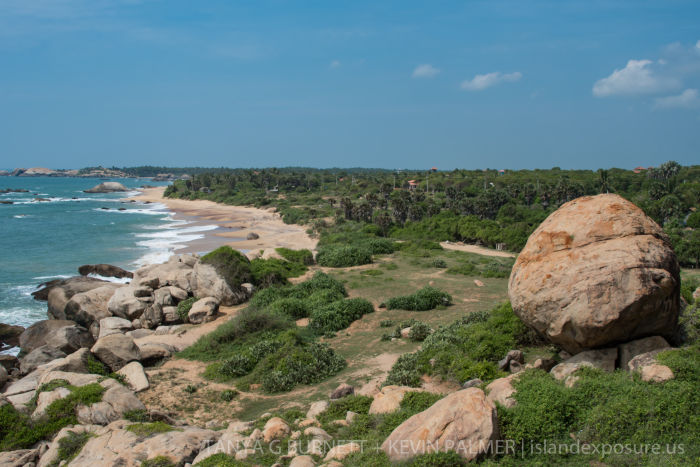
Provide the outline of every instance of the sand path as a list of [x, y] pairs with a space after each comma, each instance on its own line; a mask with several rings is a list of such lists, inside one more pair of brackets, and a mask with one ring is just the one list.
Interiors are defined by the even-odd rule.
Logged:
[[465, 252], [478, 254], [487, 256], [502, 257], [508, 257], [513, 258], [517, 255], [506, 251], [495, 250], [477, 245], [466, 244], [459, 242], [452, 242], [447, 241], [439, 243], [444, 249], [461, 251]]

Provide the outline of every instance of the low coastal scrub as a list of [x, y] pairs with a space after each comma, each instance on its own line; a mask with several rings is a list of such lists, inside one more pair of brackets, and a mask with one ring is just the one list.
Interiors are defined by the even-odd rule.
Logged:
[[349, 267], [373, 263], [371, 251], [367, 248], [359, 246], [350, 246], [330, 246], [319, 248], [317, 256], [317, 262], [320, 266], [337, 268], [342, 267]]
[[163, 433], [169, 432], [175, 430], [179, 430], [165, 423], [160, 421], [155, 421], [157, 422], [140, 423], [129, 425], [125, 428], [127, 431], [131, 432], [140, 437], [146, 437], [150, 436], [154, 434]]
[[188, 314], [195, 302], [200, 299], [196, 297], [191, 297], [181, 301], [177, 305], [177, 313], [180, 319], [184, 323], [188, 323]]
[[[78, 424], [75, 410], [78, 405], [89, 405], [101, 401], [104, 389], [101, 385], [94, 383], [79, 387], [72, 386], [62, 380], [55, 380], [39, 388], [37, 394], [46, 391], [50, 391], [59, 387], [65, 387], [70, 390], [70, 394], [64, 398], [55, 401], [46, 408], [44, 416], [37, 420], [33, 420], [30, 415], [17, 411], [10, 403], [0, 407], [0, 451], [8, 451], [28, 448], [43, 439], [48, 439], [65, 426]], [[36, 397], [29, 404], [32, 411], [36, 403]]]
[[310, 315], [309, 329], [316, 334], [320, 335], [332, 333], [346, 328], [353, 322], [374, 311], [373, 305], [367, 300], [360, 298], [353, 298], [351, 299], [339, 300], [318, 308], [313, 311]]
[[311, 251], [307, 249], [296, 250], [285, 248], [276, 248], [275, 251], [286, 260], [290, 262], [302, 264], [308, 266], [314, 264], [314, 260], [313, 255]]
[[83, 432], [81, 433], [73, 431], [68, 431], [66, 435], [59, 440], [58, 454], [56, 459], [50, 464], [53, 467], [63, 464], [67, 464], [79, 454], [83, 447], [94, 435], [89, 432]]
[[413, 311], [425, 311], [434, 309], [440, 306], [446, 306], [452, 303], [452, 298], [449, 294], [429, 286], [427, 286], [410, 295], [395, 297], [388, 300], [386, 304], [388, 310], [399, 309]]
[[[510, 409], [499, 408], [499, 421], [503, 438], [515, 441], [516, 445], [547, 442], [571, 443], [571, 433], [580, 444], [614, 443], [642, 448], [647, 445], [675, 446], [675, 453], [665, 457], [654, 456], [655, 463], [679, 465], [686, 465], [700, 456], [700, 420], [697, 416], [700, 398], [697, 388], [700, 383], [700, 348], [687, 347], [662, 353], [658, 358], [664, 364], [672, 368], [676, 378], [661, 384], [642, 381], [640, 377], [620, 370], [610, 373], [585, 367], [576, 374], [579, 378], [573, 387], [568, 388], [545, 372], [534, 370], [524, 372], [515, 384], [517, 405]], [[608, 455], [605, 459], [576, 456], [546, 457], [531, 456], [527, 463], [547, 462], [551, 464], [575, 460], [583, 461], [602, 460], [611, 465], [639, 465], [651, 460], [650, 451]]]
[[303, 263], [286, 261], [275, 258], [267, 259], [254, 259], [250, 264], [250, 269], [252, 277], [252, 283], [261, 288], [269, 287], [275, 285], [282, 285], [288, 283], [287, 278], [296, 277], [303, 275], [307, 271], [307, 267]]
[[[194, 344], [178, 354], [184, 358], [212, 362], [205, 371], [205, 377], [221, 381], [233, 381], [242, 389], [247, 389], [253, 384], [259, 384], [265, 392], [277, 392], [291, 390], [295, 385], [316, 383], [338, 372], [346, 366], [346, 362], [327, 345], [316, 342], [316, 336], [343, 329], [360, 317], [373, 311], [372, 305], [364, 299], [345, 299], [345, 288], [340, 282], [319, 271], [308, 281], [293, 286], [273, 287], [262, 290], [255, 294], [249, 306], [230, 321], [220, 326], [210, 334], [203, 336]], [[309, 327], [299, 329], [294, 321], [304, 317], [310, 317]]]
[[461, 383], [473, 378], [479, 378], [487, 382], [501, 375], [496, 363], [511, 349], [532, 343], [530, 333], [513, 312], [510, 304], [506, 303], [488, 312], [474, 312], [447, 326], [442, 326], [426, 337], [419, 351], [402, 355], [393, 366], [386, 380], [386, 384], [396, 384], [416, 387], [420, 385], [422, 375], [426, 374]]

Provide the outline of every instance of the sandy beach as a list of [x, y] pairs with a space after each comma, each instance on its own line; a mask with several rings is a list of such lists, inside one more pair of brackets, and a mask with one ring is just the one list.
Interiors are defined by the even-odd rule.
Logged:
[[[199, 253], [209, 251], [223, 245], [229, 245], [234, 248], [245, 252], [283, 247], [294, 249], [315, 249], [317, 240], [310, 237], [303, 226], [285, 224], [273, 208], [261, 209], [251, 207], [227, 205], [205, 200], [188, 200], [172, 199], [163, 197], [165, 187], [140, 189], [141, 194], [127, 199], [142, 202], [155, 202], [165, 204], [175, 215], [175, 219], [188, 220], [188, 226], [199, 224], [219, 225], [219, 228], [204, 233], [205, 237], [188, 243], [185, 248], [178, 249], [176, 253]], [[253, 240], [246, 240], [249, 233], [256, 233], [260, 238]]]

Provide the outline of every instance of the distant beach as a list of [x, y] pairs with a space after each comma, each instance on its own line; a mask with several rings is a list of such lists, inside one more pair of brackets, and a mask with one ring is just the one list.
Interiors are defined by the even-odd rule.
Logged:
[[[200, 238], [188, 241], [184, 247], [176, 250], [177, 253], [204, 253], [225, 244], [243, 252], [283, 247], [294, 249], [312, 249], [316, 247], [317, 240], [310, 237], [303, 226], [285, 224], [273, 208], [261, 209], [251, 207], [227, 205], [205, 200], [183, 200], [162, 197], [166, 187], [144, 188], [139, 195], [128, 198], [128, 201], [159, 203], [165, 205], [173, 214], [173, 219], [184, 221], [183, 228], [196, 228], [200, 226], [210, 226], [207, 230], [198, 231]], [[256, 233], [259, 238], [252, 240], [246, 240], [249, 233]]]

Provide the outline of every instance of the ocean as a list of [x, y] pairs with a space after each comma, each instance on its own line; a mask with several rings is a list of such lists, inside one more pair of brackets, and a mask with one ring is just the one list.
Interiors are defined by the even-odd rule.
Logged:
[[[0, 204], [0, 240], [2, 247], [0, 274], [0, 323], [28, 326], [39, 320], [48, 319], [46, 302], [35, 301], [30, 294], [44, 281], [78, 275], [77, 268], [84, 264], [109, 263], [131, 271], [145, 264], [162, 262], [188, 242], [202, 238], [205, 232], [219, 227], [175, 218], [165, 205], [123, 202], [119, 200], [136, 194], [135, 189], [143, 185], [160, 186], [168, 184], [153, 182], [148, 179], [113, 179], [134, 190], [128, 193], [88, 194], [82, 192], [104, 181], [96, 179], [35, 177], [0, 177], [0, 189], [28, 189], [28, 193], [0, 193], [0, 201], [11, 201], [15, 204]], [[39, 201], [34, 198], [42, 198], [48, 201]]]

